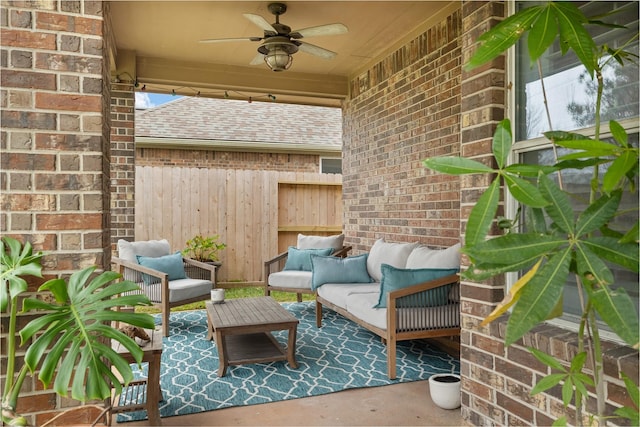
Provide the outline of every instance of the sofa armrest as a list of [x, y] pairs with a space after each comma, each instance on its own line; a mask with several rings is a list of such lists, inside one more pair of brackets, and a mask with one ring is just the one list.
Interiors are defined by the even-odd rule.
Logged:
[[[456, 317], [457, 304], [453, 302], [449, 296], [451, 288], [441, 289], [447, 293], [444, 297], [446, 304], [435, 302], [433, 293], [429, 294], [425, 291], [434, 290], [459, 284], [459, 274], [454, 274], [389, 292], [387, 296], [387, 325], [390, 330], [400, 331], [399, 325], [404, 325], [402, 329], [406, 331], [406, 325], [411, 324], [432, 325], [429, 329], [444, 329], [459, 328], [459, 315]], [[403, 316], [410, 316], [412, 319], [404, 319]]]

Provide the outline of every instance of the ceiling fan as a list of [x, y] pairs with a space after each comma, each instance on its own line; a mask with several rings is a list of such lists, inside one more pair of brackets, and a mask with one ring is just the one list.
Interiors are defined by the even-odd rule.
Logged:
[[340, 23], [328, 24], [292, 31], [290, 27], [279, 22], [279, 16], [286, 12], [287, 6], [283, 3], [272, 3], [267, 6], [269, 10], [276, 18], [275, 23], [269, 24], [262, 16], [253, 14], [243, 14], [243, 16], [262, 29], [265, 34], [261, 37], [210, 39], [201, 40], [200, 42], [207, 43], [245, 41], [262, 42], [257, 49], [258, 53], [250, 63], [250, 65], [258, 65], [264, 61], [272, 71], [283, 71], [289, 69], [293, 60], [292, 55], [298, 51], [305, 52], [326, 59], [331, 59], [337, 55], [335, 52], [301, 41], [299, 39], [318, 36], [343, 34], [348, 32], [347, 27]]

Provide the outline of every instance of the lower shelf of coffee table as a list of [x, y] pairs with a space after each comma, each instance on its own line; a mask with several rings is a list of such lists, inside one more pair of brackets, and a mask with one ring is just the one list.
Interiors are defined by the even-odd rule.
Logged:
[[265, 332], [263, 333], [255, 333], [239, 335], [228, 335], [224, 337], [227, 351], [227, 364], [232, 365], [262, 363], [283, 360], [287, 359], [286, 351], [270, 333]]

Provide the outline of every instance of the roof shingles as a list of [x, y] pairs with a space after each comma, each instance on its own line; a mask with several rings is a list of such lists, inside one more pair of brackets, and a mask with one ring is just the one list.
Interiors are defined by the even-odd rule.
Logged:
[[233, 100], [192, 97], [184, 97], [157, 107], [136, 111], [136, 136], [143, 137], [212, 140], [245, 142], [336, 145], [342, 146], [342, 111], [337, 108], [263, 102], [252, 102]]

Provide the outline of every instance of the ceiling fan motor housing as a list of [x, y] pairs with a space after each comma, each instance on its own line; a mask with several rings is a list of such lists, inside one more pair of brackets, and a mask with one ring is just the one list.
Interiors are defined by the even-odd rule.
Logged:
[[266, 39], [258, 49], [257, 49], [260, 54], [267, 55], [272, 50], [277, 48], [281, 49], [290, 55], [296, 53], [298, 50], [298, 46], [292, 41], [288, 37], [282, 36], [274, 36]]

